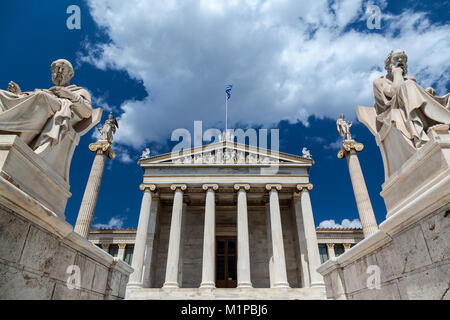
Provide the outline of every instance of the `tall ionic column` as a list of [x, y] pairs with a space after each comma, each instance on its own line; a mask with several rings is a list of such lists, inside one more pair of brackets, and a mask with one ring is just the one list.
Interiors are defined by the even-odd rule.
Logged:
[[171, 186], [171, 190], [175, 191], [174, 193], [173, 206], [170, 230], [168, 254], [167, 255], [167, 262], [166, 269], [165, 282], [163, 286], [164, 289], [179, 288], [179, 282], [178, 275], [180, 254], [181, 238], [182, 215], [183, 209], [183, 194], [187, 187], [185, 184], [175, 184]]
[[105, 163], [107, 157], [114, 158], [114, 153], [109, 142], [100, 140], [89, 145], [89, 150], [96, 153], [83, 197], [74, 229], [74, 231], [83, 237], [87, 238], [90, 230], [98, 197], [100, 187], [104, 170]]
[[216, 243], [215, 234], [215, 192], [218, 188], [218, 184], [204, 184], [202, 189], [206, 190], [205, 212], [204, 227], [203, 258], [202, 271], [202, 281], [200, 287], [201, 288], [211, 289], [215, 288], [215, 247]]
[[355, 142], [354, 140], [344, 140], [341, 150], [338, 153], [338, 158], [346, 158], [348, 165], [353, 188], [359, 215], [363, 230], [365, 239], [377, 231], [379, 231], [373, 210], [361, 168], [357, 153], [363, 150], [363, 144]]
[[273, 286], [275, 288], [290, 288], [287, 279], [287, 274], [283, 239], [281, 217], [279, 203], [278, 191], [282, 189], [280, 184], [269, 184], [265, 186], [268, 191], [269, 189], [270, 213], [271, 231], [272, 239], [273, 261], [273, 279], [274, 277]]
[[119, 243], [118, 245], [119, 249], [118, 251], [118, 255], [117, 257], [122, 260], [124, 260], [125, 251], [126, 245], [126, 243]]
[[297, 218], [301, 220], [300, 226], [304, 226], [301, 235], [306, 245], [307, 252], [310, 284], [311, 287], [320, 286], [324, 286], [323, 278], [317, 271], [317, 269], [320, 265], [320, 258], [313, 214], [309, 191], [313, 189], [313, 185], [310, 183], [305, 184], [298, 184], [297, 189], [300, 194], [294, 198], [295, 209]]
[[247, 197], [246, 193], [250, 188], [250, 184], [235, 184], [234, 189], [238, 191], [237, 198], [237, 242], [238, 246], [237, 255], [238, 253], [237, 262], [237, 272], [238, 288], [252, 288], [250, 269], [250, 260], [249, 237], [248, 219], [247, 202]]
[[143, 287], [143, 269], [145, 254], [147, 238], [147, 234], [149, 223], [150, 217], [150, 213], [152, 202], [153, 193], [157, 190], [155, 185], [141, 184], [140, 189], [144, 191], [142, 200], [141, 207], [136, 235], [134, 251], [133, 253], [132, 266], [134, 269], [133, 273], [130, 276], [128, 286]]
[[331, 259], [335, 258], [334, 243], [326, 243], [328, 251], [329, 259]]

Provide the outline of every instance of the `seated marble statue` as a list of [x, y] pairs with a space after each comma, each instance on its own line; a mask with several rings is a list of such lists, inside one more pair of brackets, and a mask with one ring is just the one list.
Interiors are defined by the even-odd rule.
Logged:
[[410, 142], [415, 148], [419, 148], [431, 139], [427, 134], [429, 129], [435, 126], [450, 124], [450, 93], [440, 97], [436, 97], [434, 89], [430, 88], [424, 89], [419, 85], [413, 77], [407, 76], [407, 56], [404, 51], [398, 50], [392, 50], [385, 60], [385, 68], [388, 74], [375, 80], [373, 84], [373, 92], [375, 100], [374, 106], [377, 114], [376, 121], [376, 130], [379, 131], [384, 124], [389, 125], [393, 122], [397, 128]]
[[55, 86], [49, 89], [37, 89], [32, 92], [22, 92], [17, 84], [11, 81], [8, 87], [8, 91], [0, 90], [0, 134], [17, 134], [38, 154], [44, 154], [60, 142], [67, 133], [73, 131], [73, 126], [82, 120], [90, 117], [92, 113], [91, 99], [87, 89], [68, 84], [75, 73], [70, 62], [62, 58], [53, 62], [51, 66], [52, 79]]

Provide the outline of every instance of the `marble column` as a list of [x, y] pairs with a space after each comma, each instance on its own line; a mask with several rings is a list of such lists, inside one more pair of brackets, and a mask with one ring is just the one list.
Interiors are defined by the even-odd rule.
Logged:
[[344, 251], [345, 252], [351, 249], [351, 243], [343, 243]]
[[272, 244], [273, 258], [273, 279], [274, 277], [273, 286], [275, 288], [290, 288], [287, 279], [287, 274], [283, 238], [282, 227], [278, 193], [281, 189], [281, 184], [268, 184], [265, 189], [269, 190], [270, 217], [271, 227]]
[[317, 268], [321, 265], [314, 219], [312, 207], [309, 192], [313, 189], [313, 185], [310, 183], [305, 184], [298, 184], [296, 187], [299, 192], [298, 199], [296, 203], [296, 212], [299, 211], [304, 229], [303, 230], [306, 244], [308, 261], [310, 287], [324, 286], [324, 281], [322, 276], [317, 272]]
[[363, 150], [364, 146], [363, 145], [352, 140], [344, 140], [342, 147], [338, 154], [339, 159], [346, 157], [353, 188], [359, 215], [363, 230], [365, 239], [377, 231], [378, 231], [378, 227], [373, 210], [361, 168], [357, 153]]
[[119, 249], [118, 251], [118, 255], [117, 257], [122, 260], [124, 260], [125, 251], [126, 245], [126, 243], [119, 243], [118, 245]]
[[108, 243], [102, 243], [101, 246], [104, 251], [108, 253], [110, 244]]
[[181, 237], [182, 214], [183, 210], [183, 196], [184, 192], [188, 187], [184, 184], [175, 184], [170, 186], [174, 193], [173, 206], [170, 230], [169, 243], [167, 258], [165, 281], [163, 287], [164, 289], [179, 288], [179, 281], [178, 276], [180, 255]]
[[82, 201], [79, 211], [74, 229], [74, 231], [83, 237], [87, 238], [90, 230], [98, 197], [100, 187], [104, 170], [105, 163], [107, 157], [114, 158], [114, 153], [110, 145], [107, 141], [99, 141], [89, 145], [89, 150], [96, 153], [94, 159]]
[[206, 193], [205, 207], [204, 230], [203, 255], [202, 274], [202, 281], [200, 287], [201, 288], [211, 289], [215, 288], [215, 247], [216, 243], [215, 234], [215, 192], [218, 188], [218, 184], [205, 184], [202, 186]]
[[329, 259], [335, 258], [334, 243], [328, 243], [326, 244], [327, 246]]
[[148, 226], [146, 245], [145, 253], [145, 257], [143, 271], [143, 287], [150, 288], [152, 284], [152, 270], [154, 273], [155, 263], [155, 259], [157, 248], [156, 249], [155, 236], [156, 232], [158, 215], [159, 205], [159, 196], [157, 193], [153, 193], [150, 209], [150, 216]]
[[147, 238], [148, 227], [150, 218], [150, 211], [152, 203], [153, 194], [156, 190], [156, 185], [141, 184], [139, 189], [143, 190], [143, 195], [140, 212], [137, 231], [136, 234], [135, 245], [133, 254], [132, 265], [134, 269], [133, 273], [130, 276], [128, 286], [132, 286], [143, 287], [143, 269], [145, 254]]
[[235, 184], [233, 189], [237, 190], [237, 243], [238, 247], [237, 254], [238, 252], [237, 263], [237, 281], [238, 279], [237, 288], [252, 288], [250, 268], [250, 260], [249, 237], [248, 219], [247, 202], [247, 197], [246, 193], [250, 188], [250, 184]]

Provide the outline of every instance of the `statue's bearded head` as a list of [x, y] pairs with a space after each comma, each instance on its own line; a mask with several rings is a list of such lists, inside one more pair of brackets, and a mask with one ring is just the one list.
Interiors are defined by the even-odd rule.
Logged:
[[64, 59], [59, 59], [55, 61], [54, 61], [51, 66], [52, 78], [53, 83], [57, 86], [65, 86], [69, 85], [71, 79], [74, 75], [74, 70], [70, 62]]
[[392, 73], [392, 67], [398, 67], [402, 68], [404, 77], [407, 73], [407, 57], [406, 53], [402, 50], [395, 49], [397, 50], [392, 50], [388, 55], [385, 60], [385, 68], [389, 75], [390, 74]]

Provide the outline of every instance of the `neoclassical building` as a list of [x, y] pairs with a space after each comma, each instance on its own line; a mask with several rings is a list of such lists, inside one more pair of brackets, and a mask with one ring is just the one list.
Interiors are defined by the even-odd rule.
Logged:
[[[141, 211], [135, 236], [132, 263], [134, 269], [127, 287], [127, 299], [261, 299], [303, 299], [324, 299], [325, 295], [323, 279], [316, 270], [321, 263], [310, 197], [313, 187], [309, 180], [309, 170], [314, 162], [310, 158], [262, 149], [225, 140], [220, 142], [194, 148], [178, 153], [171, 153], [140, 159], [139, 164], [143, 170]], [[118, 244], [122, 256], [126, 253], [126, 241]], [[95, 234], [95, 230], [91, 235], [91, 240], [95, 243]]]

